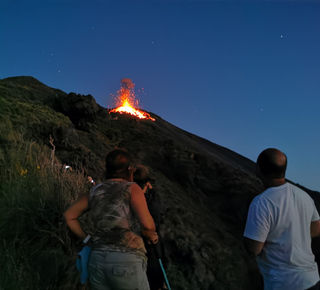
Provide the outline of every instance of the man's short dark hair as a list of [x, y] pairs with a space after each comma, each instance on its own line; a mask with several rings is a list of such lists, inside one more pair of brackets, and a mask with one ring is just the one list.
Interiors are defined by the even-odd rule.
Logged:
[[[262, 174], [273, 178], [284, 178], [287, 166], [287, 158], [285, 154], [278, 150], [273, 148], [269, 148], [260, 153], [257, 160], [257, 164], [259, 167]], [[282, 153], [285, 157], [285, 162], [280, 164], [279, 163], [277, 157], [277, 152]]]
[[122, 149], [115, 149], [108, 153], [105, 160], [107, 174], [107, 178], [113, 177], [116, 175], [129, 167], [131, 162], [131, 157], [130, 153]]

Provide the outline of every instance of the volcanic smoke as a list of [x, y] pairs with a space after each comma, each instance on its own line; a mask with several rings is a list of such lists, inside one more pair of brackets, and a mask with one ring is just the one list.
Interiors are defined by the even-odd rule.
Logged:
[[121, 114], [125, 113], [130, 114], [137, 117], [141, 119], [149, 119], [153, 121], [155, 121], [155, 119], [150, 116], [147, 112], [137, 109], [139, 105], [139, 101], [137, 100], [135, 96], [134, 89], [135, 84], [133, 83], [131, 79], [125, 78], [121, 80], [121, 87], [117, 94], [116, 99], [115, 97], [116, 103], [116, 108], [111, 110], [109, 113], [114, 112], [120, 113]]

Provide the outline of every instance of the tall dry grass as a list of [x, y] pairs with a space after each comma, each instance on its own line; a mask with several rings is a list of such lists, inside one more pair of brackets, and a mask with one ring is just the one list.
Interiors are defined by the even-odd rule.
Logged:
[[79, 276], [75, 267], [75, 260], [78, 252], [81, 248], [76, 238], [70, 233], [63, 219], [62, 214], [68, 206], [82, 194], [88, 191], [90, 186], [86, 181], [85, 175], [80, 172], [62, 170], [62, 165], [55, 160], [53, 167], [51, 161], [51, 150], [47, 147], [29, 141], [25, 141], [21, 138], [14, 138], [17, 140], [8, 142], [0, 146], [0, 274], [0, 290], [39, 289], [85, 289], [79, 285]]

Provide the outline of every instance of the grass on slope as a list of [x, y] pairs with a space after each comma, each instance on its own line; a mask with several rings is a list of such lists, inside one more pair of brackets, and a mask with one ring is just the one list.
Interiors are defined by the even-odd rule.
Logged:
[[0, 288], [5, 290], [26, 289], [79, 289], [79, 278], [74, 263], [76, 254], [79, 249], [74, 236], [70, 236], [65, 223], [62, 218], [62, 214], [69, 204], [81, 194], [88, 190], [84, 175], [76, 172], [66, 172], [51, 163], [51, 150], [46, 147], [42, 147], [33, 142], [20, 141], [16, 140], [0, 148], [0, 252]]

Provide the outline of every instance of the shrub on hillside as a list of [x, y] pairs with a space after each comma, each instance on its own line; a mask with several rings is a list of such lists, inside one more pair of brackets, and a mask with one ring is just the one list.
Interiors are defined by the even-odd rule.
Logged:
[[79, 278], [75, 266], [75, 258], [79, 249], [76, 238], [70, 235], [62, 216], [66, 208], [80, 195], [89, 190], [84, 174], [75, 171], [69, 172], [63, 170], [61, 164], [56, 162], [52, 163], [50, 149], [31, 142], [13, 142], [0, 148], [0, 205], [0, 263], [1, 267], [0, 284], [0, 289], [79, 289]]

